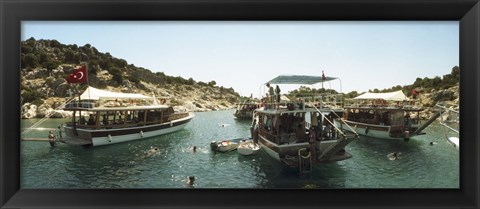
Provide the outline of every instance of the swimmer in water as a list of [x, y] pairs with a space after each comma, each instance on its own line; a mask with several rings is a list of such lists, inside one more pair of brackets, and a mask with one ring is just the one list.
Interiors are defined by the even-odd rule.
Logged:
[[388, 160], [396, 160], [398, 157], [398, 153], [396, 152], [394, 152], [389, 154], [386, 156], [390, 159]]
[[146, 152], [146, 153], [144, 157], [149, 157], [159, 153], [160, 151], [158, 147], [152, 147], [147, 151]]
[[195, 153], [197, 148], [195, 145], [193, 148], [193, 152]]
[[189, 186], [193, 186], [195, 181], [195, 177], [193, 176], [189, 176], [188, 179], [187, 183]]

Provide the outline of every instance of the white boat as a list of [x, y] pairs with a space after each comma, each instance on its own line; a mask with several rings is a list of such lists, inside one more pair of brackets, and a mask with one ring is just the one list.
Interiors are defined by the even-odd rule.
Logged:
[[[63, 130], [60, 130], [61, 141], [72, 144], [87, 146], [99, 146], [112, 144], [147, 138], [177, 131], [185, 127], [194, 116], [192, 112], [175, 112], [172, 107], [157, 103], [154, 97], [149, 97], [139, 94], [133, 94], [113, 92], [97, 89], [92, 87], [88, 87], [78, 100], [68, 104], [62, 109], [73, 112], [72, 120], [62, 126]], [[83, 115], [89, 115], [88, 121]]]
[[458, 107], [456, 106], [448, 107], [444, 104], [436, 104], [436, 107], [440, 108], [441, 115], [440, 118], [440, 123], [444, 128], [445, 136], [448, 142], [458, 150], [460, 146], [459, 132], [460, 128], [459, 121], [459, 111], [454, 109], [454, 108], [458, 109]]
[[353, 99], [354, 103], [344, 106], [345, 110], [343, 118], [335, 120], [336, 126], [342, 129], [346, 128], [341, 124], [345, 123], [354, 128], [358, 134], [374, 138], [389, 139], [408, 139], [417, 135], [426, 134], [421, 131], [437, 118], [439, 114], [435, 115], [424, 124], [420, 124], [419, 113], [423, 108], [417, 106], [415, 102], [409, 100], [402, 91], [385, 93], [365, 93]]
[[242, 155], [255, 155], [260, 149], [260, 145], [255, 144], [253, 141], [254, 140], [248, 139], [250, 140], [244, 140], [240, 141], [240, 143], [237, 149], [237, 152]]
[[239, 141], [243, 139], [239, 138], [237, 139], [224, 140], [216, 141], [212, 141], [210, 144], [211, 150], [217, 152], [229, 152], [234, 150], [238, 148], [239, 144]]
[[[344, 147], [359, 135], [354, 134], [348, 134], [337, 128], [333, 123], [333, 118], [340, 118], [344, 111], [341, 107], [342, 99], [341, 94], [315, 94], [313, 95], [298, 95], [297, 98], [289, 98], [290, 101], [284, 102], [285, 103], [266, 98], [265, 106], [255, 110], [254, 126], [252, 133], [252, 138], [260, 144], [262, 149], [271, 157], [291, 167], [311, 168], [310, 163], [317, 164], [344, 160], [352, 157], [352, 155], [345, 151]], [[332, 77], [293, 75], [281, 75], [266, 83], [271, 84], [304, 84], [311, 85], [325, 82], [338, 79]], [[303, 149], [313, 154], [307, 155], [310, 159], [300, 156], [299, 151]], [[305, 162], [310, 166], [304, 166]]]

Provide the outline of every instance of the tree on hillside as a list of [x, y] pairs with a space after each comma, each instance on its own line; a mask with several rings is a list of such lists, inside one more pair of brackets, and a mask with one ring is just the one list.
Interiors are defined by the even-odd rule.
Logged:
[[111, 72], [109, 73], [113, 75], [112, 80], [116, 82], [119, 86], [120, 85], [123, 83], [123, 77], [122, 72], [119, 68], [115, 67], [114, 67], [108, 72]]
[[212, 87], [216, 85], [216, 82], [214, 81], [210, 81], [209, 83], [208, 81], [208, 86], [212, 86]]
[[27, 53], [23, 58], [21, 64], [23, 69], [24, 68], [34, 68], [38, 66], [39, 65], [38, 60], [38, 59], [34, 54], [30, 53]]

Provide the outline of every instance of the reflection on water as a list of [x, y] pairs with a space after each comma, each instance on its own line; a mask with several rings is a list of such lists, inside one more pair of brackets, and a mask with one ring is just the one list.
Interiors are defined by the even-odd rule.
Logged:
[[[61, 144], [52, 149], [47, 142], [21, 142], [21, 188], [188, 188], [186, 182], [187, 176], [195, 176], [195, 188], [314, 188], [318, 189], [329, 188], [459, 188], [459, 152], [447, 142], [441, 125], [435, 123], [425, 130], [428, 134], [413, 138], [406, 142], [402, 140], [386, 140], [363, 137], [355, 140], [345, 148], [353, 155], [352, 159], [318, 166], [310, 174], [300, 174], [297, 169], [286, 168], [263, 152], [253, 156], [241, 156], [234, 151], [227, 153], [215, 153], [210, 151], [210, 141], [249, 136], [250, 120], [234, 120], [233, 110], [212, 112], [197, 113], [195, 118], [182, 131], [137, 141], [87, 149]], [[56, 127], [66, 119], [51, 119], [41, 127]], [[33, 131], [28, 137], [45, 137], [48, 131]], [[393, 151], [399, 153], [398, 159], [392, 161], [386, 156]], [[36, 120], [22, 120], [22, 127], [27, 127]], [[194, 146], [197, 146], [196, 152], [192, 151]], [[431, 146], [432, 141], [438, 142]]]

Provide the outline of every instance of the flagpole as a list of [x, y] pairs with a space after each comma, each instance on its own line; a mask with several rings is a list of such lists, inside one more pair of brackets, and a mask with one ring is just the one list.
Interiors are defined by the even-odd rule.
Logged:
[[86, 73], [87, 84], [88, 94], [89, 99], [91, 99], [90, 92], [89, 83], [88, 74], [88, 70], [87, 65], [85, 65]]

